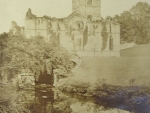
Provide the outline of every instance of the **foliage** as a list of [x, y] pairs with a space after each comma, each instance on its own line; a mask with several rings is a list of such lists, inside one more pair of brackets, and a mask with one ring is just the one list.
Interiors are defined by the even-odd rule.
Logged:
[[0, 92], [1, 92], [0, 95], [0, 113], [30, 113], [30, 112], [29, 110], [25, 108], [25, 106], [20, 104], [20, 106], [17, 102], [17, 100], [18, 94], [16, 90], [14, 90], [14, 86], [12, 84], [2, 85], [1, 83]]
[[64, 82], [62, 85], [58, 86], [58, 90], [59, 89], [62, 91], [70, 93], [85, 94], [87, 94], [88, 91], [88, 95], [91, 91], [90, 87], [91, 89], [90, 84], [89, 82], [84, 82], [80, 80], [70, 79], [72, 78], [66, 78], [68, 79], [64, 79], [63, 78]]
[[145, 2], [139, 2], [128, 11], [124, 11], [121, 15], [116, 15], [112, 18], [115, 20], [120, 23], [121, 29], [121, 39], [122, 41], [131, 42], [136, 42], [138, 44], [144, 44], [149, 42], [150, 40], [150, 5]]
[[1, 75], [4, 76], [11, 75], [9, 76], [15, 75], [22, 72], [22, 70], [27, 70], [27, 72], [31, 72], [38, 76], [42, 73], [46, 71], [49, 74], [53, 74], [53, 70], [56, 69], [60, 69], [65, 70], [66, 73], [69, 72], [72, 67], [72, 62], [71, 62], [69, 53], [63, 48], [58, 45], [50, 43], [45, 42], [44, 38], [40, 36], [36, 36], [28, 39], [22, 36], [12, 36], [8, 33], [9, 34], [5, 33], [1, 35], [0, 36], [0, 50], [1, 56], [0, 63], [1, 61], [0, 69]]
[[106, 24], [106, 22], [104, 22], [103, 25], [102, 33], [101, 34], [103, 38], [103, 41], [101, 50], [104, 50], [107, 46], [108, 34]]

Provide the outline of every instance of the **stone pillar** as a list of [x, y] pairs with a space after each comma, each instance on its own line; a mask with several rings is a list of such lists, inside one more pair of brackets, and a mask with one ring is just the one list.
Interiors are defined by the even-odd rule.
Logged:
[[102, 27], [101, 23], [95, 24], [95, 25], [99, 27], [95, 29], [95, 35], [97, 40], [95, 49], [96, 53], [96, 56], [101, 56], [102, 40], [101, 32], [102, 28]]
[[88, 35], [91, 35], [93, 31], [93, 25], [92, 27], [93, 24], [88, 22], [87, 24], [88, 28]]
[[111, 26], [112, 30], [113, 44], [113, 52], [111, 52], [111, 56], [120, 56], [120, 25], [115, 23], [112, 23]]
[[106, 26], [107, 31], [106, 31], [108, 34], [107, 40], [106, 44], [107, 44], [106, 48], [102, 51], [102, 56], [110, 56], [109, 51], [110, 51], [109, 48], [110, 36], [110, 23], [107, 23]]
[[52, 29], [52, 30], [57, 31], [58, 30], [58, 26], [59, 22], [58, 24], [57, 20], [53, 20], [55, 21], [51, 21]]
[[81, 49], [83, 52], [83, 33], [80, 34], [81, 40]]
[[82, 33], [78, 30], [76, 30], [74, 36], [74, 38], [75, 50], [80, 51], [84, 50], [83, 49], [83, 33]]
[[57, 86], [58, 80], [58, 75], [56, 74], [54, 74], [54, 82], [53, 86]]
[[65, 31], [60, 31], [59, 34], [59, 42], [61, 46], [65, 47], [66, 45], [65, 35]]
[[101, 51], [102, 45], [102, 38], [101, 34], [102, 26], [101, 24], [95, 24], [99, 27], [95, 30], [96, 39], [97, 37], [97, 42], [96, 51], [99, 52]]
[[83, 46], [82, 41], [83, 36], [78, 30], [74, 30], [72, 33], [74, 44], [74, 49], [78, 51], [81, 50], [82, 50], [83, 47], [81, 46]]
[[115, 31], [116, 33], [115, 28], [115, 26], [112, 22], [111, 25], [111, 33], [112, 43], [111, 41], [112, 45], [112, 50], [110, 50], [110, 54], [111, 56], [115, 56], [115, 47], [116, 41], [115, 43], [116, 36]]
[[64, 30], [65, 31], [61, 30], [63, 31], [59, 31], [59, 44], [63, 47], [70, 51], [74, 50], [73, 43], [73, 39], [72, 41], [71, 36], [66, 35], [66, 31]]
[[120, 25], [118, 24], [114, 25], [116, 26], [116, 53], [117, 51], [116, 55], [119, 56], [120, 56]]
[[36, 35], [35, 32], [36, 34], [36, 19], [25, 19], [25, 34], [26, 38], [29, 38]]
[[45, 41], [47, 42], [51, 41], [49, 40], [48, 29], [48, 20], [44, 18], [36, 18], [35, 27], [35, 35], [38, 35], [43, 36]]

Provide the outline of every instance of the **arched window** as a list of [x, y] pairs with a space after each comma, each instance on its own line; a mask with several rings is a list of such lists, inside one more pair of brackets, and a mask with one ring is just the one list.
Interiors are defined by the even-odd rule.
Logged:
[[92, 2], [94, 1], [90, 0], [87, 0], [87, 5], [92, 5]]

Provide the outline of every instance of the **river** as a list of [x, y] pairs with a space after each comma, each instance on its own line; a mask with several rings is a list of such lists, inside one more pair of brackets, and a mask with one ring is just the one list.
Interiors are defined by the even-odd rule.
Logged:
[[[25, 107], [31, 111], [31, 113], [132, 113], [126, 110], [123, 110], [123, 105], [122, 108], [117, 106], [122, 106], [118, 103], [114, 103], [113, 107], [109, 102], [99, 100], [99, 99], [87, 97], [82, 96], [78, 96], [74, 94], [65, 94], [58, 90], [53, 88], [37, 88], [39, 89], [31, 90], [22, 90], [18, 91], [18, 97], [17, 99], [18, 103]], [[114, 107], [115, 105], [116, 107], [116, 108]]]

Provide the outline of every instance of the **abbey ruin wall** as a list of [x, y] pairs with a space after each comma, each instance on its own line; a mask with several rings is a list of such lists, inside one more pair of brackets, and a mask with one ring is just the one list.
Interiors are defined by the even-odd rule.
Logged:
[[51, 18], [46, 16], [42, 17], [36, 17], [36, 15], [32, 14], [31, 9], [29, 9], [26, 15], [25, 24], [25, 34], [27, 38], [40, 35], [40, 36], [44, 37], [45, 41], [49, 43], [56, 43], [67, 49], [69, 51], [74, 51], [80, 56], [120, 56], [120, 25], [116, 22], [113, 20], [109, 18], [104, 20], [101, 20], [100, 11], [100, 0], [73, 0], [73, 13], [68, 16], [69, 17], [63, 18]]

